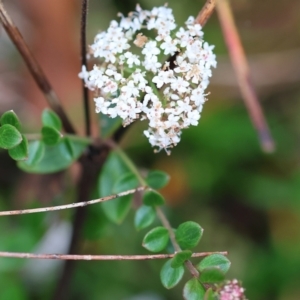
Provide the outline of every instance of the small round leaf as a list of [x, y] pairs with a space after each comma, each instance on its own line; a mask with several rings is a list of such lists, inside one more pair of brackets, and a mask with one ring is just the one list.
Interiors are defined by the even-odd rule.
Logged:
[[219, 268], [215, 267], [211, 267], [213, 268], [207, 268], [201, 272], [200, 279], [201, 282], [206, 283], [217, 283], [223, 281], [225, 276], [224, 275]]
[[150, 206], [142, 205], [136, 212], [134, 221], [135, 227], [138, 230], [144, 229], [145, 228], [152, 224], [152, 223], [155, 219], [156, 215], [154, 208]]
[[224, 274], [229, 270], [231, 263], [228, 259], [228, 258], [223, 255], [219, 254], [213, 254], [206, 257], [198, 264], [197, 269], [201, 272], [208, 268], [217, 267], [218, 267], [223, 274]]
[[170, 176], [166, 173], [162, 171], [155, 170], [149, 172], [148, 175], [145, 180], [150, 187], [154, 189], [159, 189], [165, 186], [169, 182], [170, 178]]
[[134, 174], [130, 172], [121, 176], [116, 182], [113, 187], [113, 193], [118, 193], [126, 191], [138, 187], [139, 183], [139, 182], [135, 174]]
[[45, 109], [42, 114], [42, 122], [43, 126], [51, 127], [59, 131], [62, 129], [62, 123], [58, 115], [54, 112], [48, 109]]
[[176, 254], [172, 259], [171, 267], [176, 268], [184, 264], [185, 261], [189, 259], [192, 255], [192, 252], [189, 250], [183, 250], [183, 251], [176, 253]]
[[168, 260], [163, 266], [160, 273], [161, 282], [165, 288], [170, 289], [177, 285], [182, 278], [184, 274], [184, 268], [185, 267], [181, 266], [177, 268], [173, 268], [171, 265], [171, 260]]
[[0, 148], [9, 149], [13, 148], [19, 144], [20, 144], [22, 140], [22, 136], [20, 132], [13, 126], [9, 124], [6, 124], [0, 127]]
[[216, 294], [212, 289], [213, 288], [209, 288], [206, 292], [204, 298], [204, 300], [217, 300], [219, 299]]
[[146, 191], [144, 194], [143, 198], [143, 202], [145, 205], [152, 206], [157, 206], [162, 205], [164, 204], [164, 200], [163, 196], [159, 193], [155, 191]]
[[192, 221], [187, 221], [189, 222], [182, 223], [178, 228], [175, 233], [176, 239], [182, 249], [189, 249], [194, 247], [197, 245], [201, 238], [203, 233], [203, 230], [200, 225]]
[[191, 278], [185, 285], [183, 291], [183, 296], [185, 300], [204, 300], [205, 290], [205, 289], [197, 279], [198, 278]]
[[18, 161], [26, 160], [28, 157], [28, 142], [25, 136], [23, 134], [22, 137], [22, 141], [20, 144], [13, 148], [8, 150], [8, 152], [11, 158]]
[[42, 132], [41, 130], [43, 141], [46, 145], [56, 145], [60, 140], [62, 136], [58, 130], [53, 127], [45, 126], [43, 127], [42, 128]]
[[169, 238], [168, 230], [164, 227], [159, 226], [153, 229], [146, 234], [143, 240], [143, 247], [152, 252], [158, 252], [162, 250], [167, 246]]
[[1, 117], [1, 121], [0, 119], [1, 126], [2, 125], [8, 124], [13, 126], [18, 130], [20, 130], [21, 126], [20, 122], [17, 116], [14, 112], [13, 110], [5, 112]]

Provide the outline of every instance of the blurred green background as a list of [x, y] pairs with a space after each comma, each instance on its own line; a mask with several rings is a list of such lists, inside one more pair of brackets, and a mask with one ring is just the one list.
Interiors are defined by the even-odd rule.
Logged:
[[[240, 94], [223, 38], [217, 15], [213, 15], [204, 28], [205, 39], [215, 46], [218, 64], [209, 87], [209, 100], [205, 105], [199, 126], [184, 131], [180, 143], [168, 157], [164, 152], [155, 154], [142, 133], [144, 124], [137, 123], [128, 131], [121, 144], [141, 169], [162, 169], [171, 175], [171, 182], [163, 191], [169, 204], [165, 209], [173, 227], [184, 221], [192, 220], [204, 227], [204, 235], [196, 251], [228, 251], [232, 266], [227, 277], [240, 279], [246, 289], [246, 296], [252, 300], [300, 300], [300, 158], [299, 154], [300, 62], [300, 4], [298, 0], [232, 0], [232, 5], [238, 29], [249, 60], [254, 82], [276, 144], [276, 151], [272, 154], [263, 153]], [[80, 81], [76, 78], [80, 68], [79, 43], [80, 1], [65, 0], [47, 1], [30, 0], [24, 1], [11, 0], [4, 3], [60, 96], [71, 118], [83, 133], [83, 118]], [[72, 278], [72, 291], [69, 299], [138, 300], [170, 300], [182, 299], [182, 284], [167, 292], [160, 283], [159, 272], [163, 262], [159, 261], [141, 262], [78, 262]], [[75, 198], [73, 183], [77, 178], [78, 166], [73, 166], [69, 172], [43, 176], [31, 175], [20, 172], [5, 151], [0, 151], [0, 209], [5, 210], [72, 202]], [[0, 218], [0, 251], [57, 253], [66, 251], [69, 239], [72, 211]], [[39, 123], [41, 110], [47, 105], [16, 51], [1, 29], [0, 34], [0, 113], [13, 108], [19, 114], [27, 132], [34, 132]], [[0, 258], [0, 299], [51, 299], [61, 267], [61, 262], [30, 261]], [[147, 253], [140, 245], [146, 230], [136, 233], [133, 224], [134, 209], [121, 225], [111, 224], [104, 215], [100, 205], [89, 207], [89, 216], [84, 228], [84, 237], [81, 242], [81, 253], [98, 254], [140, 254]], [[98, 30], [104, 30], [120, 10], [125, 14], [134, 9], [136, 3], [131, 0], [90, 0], [88, 38], [91, 43]], [[181, 25], [190, 15], [197, 15], [205, 0], [169, 0], [169, 5], [173, 10], [177, 24]], [[139, 2], [144, 9], [164, 5], [162, 1], [144, 0]]]

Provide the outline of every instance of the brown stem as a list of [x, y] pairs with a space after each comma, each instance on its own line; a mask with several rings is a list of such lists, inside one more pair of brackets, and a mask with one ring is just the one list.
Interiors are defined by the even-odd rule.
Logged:
[[[67, 260], [102, 260], [106, 261], [111, 260], [120, 260], [118, 261], [127, 260], [146, 260], [165, 259], [174, 257], [177, 254], [167, 254], [145, 255], [81, 255], [59, 254], [40, 254], [13, 252], [0, 252], [0, 257], [18, 258], [35, 259], [44, 259]], [[193, 258], [202, 257], [208, 256], [214, 254], [218, 254], [227, 255], [227, 252], [203, 252], [199, 253], [193, 253], [192, 256]]]
[[[164, 214], [160, 207], [156, 207], [156, 209], [157, 215], [164, 227], [168, 230], [171, 242], [175, 250], [175, 252], [180, 252], [181, 250], [180, 246], [179, 245], [176, 240], [174, 232], [168, 220]], [[185, 263], [185, 264], [192, 276], [197, 278], [199, 277], [199, 273], [198, 271], [191, 262], [192, 261], [188, 260]]]
[[27, 66], [30, 72], [40, 89], [43, 93], [49, 105], [60, 117], [62, 121], [65, 131], [69, 133], [76, 133], [64, 110], [57, 96], [39, 65], [30, 51], [21, 34], [17, 27], [16, 27], [8, 14], [5, 10], [3, 5], [0, 0], [0, 20], [5, 30], [12, 41], [18, 50]]
[[234, 20], [230, 5], [228, 0], [217, 0], [217, 10], [223, 33], [226, 42], [233, 67], [235, 71], [242, 96], [251, 118], [253, 125], [257, 131], [263, 151], [270, 152], [274, 151], [275, 146], [272, 138], [261, 107], [253, 85], [250, 76], [249, 68], [245, 53], [241, 42], [239, 36]]
[[200, 24], [203, 27], [206, 23], [208, 19], [209, 19], [213, 12], [216, 4], [216, 0], [207, 0], [201, 11], [199, 13], [196, 19], [196, 23]]
[[116, 198], [135, 193], [136, 192], [145, 190], [148, 187], [138, 187], [138, 188], [112, 195], [97, 199], [69, 204], [49, 207], [30, 209], [21, 210], [5, 211], [0, 212], [0, 216], [15, 215], [29, 214], [33, 213], [48, 212], [60, 210], [69, 209], [79, 207], [83, 207], [115, 199]]
[[[82, 0], [81, 19], [81, 65], [86, 67], [87, 70], [87, 62], [86, 35], [87, 18], [88, 8], [88, 0]], [[90, 119], [89, 98], [89, 94], [88, 89], [85, 84], [84, 80], [82, 80], [82, 84], [83, 100], [84, 104], [85, 124], [85, 132], [87, 136], [91, 135], [91, 123]]]
[[[81, 157], [80, 161], [81, 165], [81, 175], [78, 184], [77, 198], [77, 202], [85, 202], [89, 199], [91, 191], [95, 185], [98, 175], [103, 165], [107, 158], [110, 148], [103, 147], [98, 150], [99, 155], [94, 155], [91, 157], [87, 155]], [[56, 289], [52, 299], [59, 300], [67, 299], [68, 297], [70, 286], [73, 271], [75, 267], [75, 262], [68, 259], [65, 263], [60, 279], [58, 281]], [[87, 211], [85, 206], [81, 208], [77, 208], [73, 220], [73, 231], [71, 241], [68, 252], [70, 254], [74, 254], [78, 252], [79, 244], [81, 233], [86, 217]]]

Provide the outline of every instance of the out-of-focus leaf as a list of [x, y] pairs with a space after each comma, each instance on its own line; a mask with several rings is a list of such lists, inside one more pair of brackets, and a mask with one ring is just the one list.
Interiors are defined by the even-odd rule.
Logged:
[[[44, 154], [40, 160], [40, 157], [43, 151], [43, 146], [40, 145], [41, 142], [37, 142], [29, 143], [29, 159], [26, 161], [18, 163], [18, 166], [23, 170], [30, 173], [40, 173], [42, 174], [58, 172], [67, 168], [74, 162], [77, 160], [87, 147], [88, 143], [86, 140], [73, 139], [69, 136], [68, 139], [62, 138], [58, 144], [54, 146], [44, 146]], [[72, 153], [70, 153], [70, 145], [72, 148]], [[31, 149], [35, 150], [32, 155]]]
[[50, 127], [51, 127], [59, 131], [62, 129], [62, 123], [59, 117], [55, 112], [48, 109], [45, 109], [42, 114], [42, 122], [43, 126]]
[[223, 281], [225, 277], [224, 273], [222, 272], [220, 268], [216, 267], [210, 267], [212, 268], [207, 268], [202, 271], [200, 275], [200, 281], [204, 283], [217, 283]]
[[6, 124], [0, 127], [0, 148], [9, 149], [13, 148], [19, 144], [20, 144], [22, 140], [22, 136], [20, 132], [13, 126], [9, 124]]
[[126, 191], [138, 187], [139, 183], [139, 182], [135, 174], [129, 172], [120, 177], [116, 182], [113, 187], [113, 193], [118, 193]]
[[197, 279], [198, 278], [191, 278], [185, 285], [183, 291], [183, 296], [185, 300], [204, 300], [205, 290], [203, 286], [201, 284]]
[[143, 198], [143, 202], [145, 205], [152, 206], [157, 206], [162, 205], [164, 204], [164, 200], [163, 196], [159, 193], [155, 191], [146, 191], [144, 194]]
[[29, 152], [28, 158], [25, 165], [32, 166], [36, 164], [43, 158], [45, 151], [45, 144], [41, 141], [37, 140], [35, 141], [29, 142], [28, 147], [28, 154]]
[[22, 137], [22, 142], [18, 145], [15, 147], [8, 150], [8, 152], [11, 158], [18, 161], [26, 160], [28, 157], [28, 142], [25, 136], [23, 134]]
[[184, 274], [184, 268], [185, 267], [181, 266], [177, 268], [173, 268], [171, 265], [171, 260], [168, 260], [163, 266], [160, 273], [161, 282], [165, 288], [170, 289], [177, 285], [182, 278]]
[[139, 230], [143, 229], [147, 227], [152, 224], [152, 223], [155, 219], [156, 215], [154, 208], [150, 206], [142, 205], [136, 212], [134, 222], [136, 229]]
[[189, 222], [182, 223], [178, 228], [175, 233], [175, 236], [177, 241], [182, 249], [188, 249], [192, 248], [196, 246], [200, 240], [202, 236], [203, 230], [200, 225], [192, 221], [187, 221]]
[[[119, 179], [122, 176], [131, 171], [129, 169], [118, 154], [113, 152], [111, 153], [102, 169], [101, 173], [98, 180], [98, 187], [99, 197], [104, 197], [113, 194], [113, 189], [115, 184]], [[120, 223], [126, 216], [131, 206], [132, 199], [132, 195], [128, 195], [109, 201], [102, 203], [102, 207], [107, 217], [112, 221], [116, 223]]]
[[62, 136], [60, 132], [53, 127], [45, 126], [43, 126], [41, 131], [42, 137], [43, 142], [47, 145], [56, 145], [60, 140]]
[[192, 255], [192, 252], [189, 250], [183, 250], [183, 251], [176, 253], [176, 254], [172, 259], [171, 267], [172, 266], [174, 268], [178, 267], [184, 264], [185, 261], [189, 259]]
[[120, 117], [112, 118], [108, 117], [108, 116], [101, 113], [99, 115], [100, 121], [101, 137], [103, 138], [107, 138], [111, 136], [121, 125], [122, 124], [122, 120]]
[[19, 131], [21, 127], [20, 121], [19, 120], [17, 116], [14, 112], [13, 110], [9, 111], [8, 111], [2, 114], [0, 121], [0, 124], [3, 125], [8, 124], [13, 126]]
[[167, 246], [169, 238], [168, 230], [164, 227], [159, 226], [153, 229], [146, 234], [143, 240], [143, 247], [152, 252], [158, 252], [162, 250]]
[[206, 268], [217, 267], [218, 267], [223, 274], [227, 274], [225, 273], [229, 270], [231, 263], [228, 259], [228, 258], [223, 255], [219, 254], [213, 254], [204, 258], [197, 266], [198, 270], [201, 272], [205, 270]]
[[149, 172], [145, 180], [150, 187], [154, 189], [159, 189], [165, 186], [169, 182], [170, 178], [170, 176], [166, 173], [162, 171], [155, 170]]
[[206, 292], [204, 296], [204, 300], [218, 300], [218, 296], [217, 298], [216, 293], [211, 289], [213, 288], [209, 288]]

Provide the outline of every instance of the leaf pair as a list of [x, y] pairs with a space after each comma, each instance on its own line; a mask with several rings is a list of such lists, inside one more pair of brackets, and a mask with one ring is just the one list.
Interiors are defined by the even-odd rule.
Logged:
[[15, 160], [26, 160], [28, 156], [28, 143], [26, 137], [20, 133], [21, 124], [16, 114], [12, 110], [4, 113], [1, 117], [0, 121], [1, 125], [0, 130], [0, 148], [7, 149], [10, 156]]

